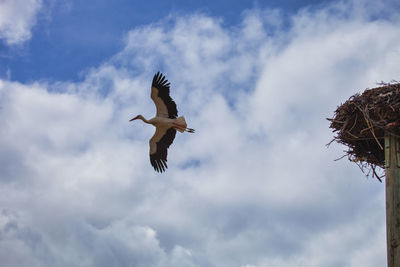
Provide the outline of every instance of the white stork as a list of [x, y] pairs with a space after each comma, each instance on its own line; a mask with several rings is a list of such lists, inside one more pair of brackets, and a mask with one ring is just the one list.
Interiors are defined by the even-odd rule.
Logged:
[[182, 133], [185, 132], [194, 133], [195, 129], [188, 128], [184, 116], [177, 117], [177, 109], [176, 104], [170, 96], [170, 84], [163, 74], [158, 71], [154, 76], [151, 89], [151, 98], [154, 102], [156, 107], [156, 116], [149, 120], [145, 119], [142, 115], [138, 115], [130, 120], [131, 121], [139, 119], [146, 123], [151, 124], [156, 127], [155, 133], [149, 142], [150, 146], [150, 162], [151, 164], [157, 172], [163, 172], [167, 167], [167, 150], [171, 144], [172, 144], [176, 134], [176, 130]]

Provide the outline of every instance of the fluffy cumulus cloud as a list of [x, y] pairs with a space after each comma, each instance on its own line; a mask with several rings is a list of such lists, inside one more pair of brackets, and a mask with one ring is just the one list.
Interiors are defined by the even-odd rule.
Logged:
[[[4, 266], [350, 266], [384, 266], [386, 261], [385, 239], [384, 186], [374, 179], [365, 179], [357, 166], [344, 160], [336, 161], [344, 148], [337, 145], [325, 146], [332, 137], [326, 117], [332, 116], [334, 108], [351, 95], [384, 80], [398, 79], [400, 55], [400, 23], [396, 11], [377, 6], [345, 1], [316, 9], [304, 9], [288, 18], [278, 10], [247, 10], [242, 15], [242, 23], [227, 28], [222, 20], [201, 14], [164, 19], [156, 23], [133, 29], [126, 35], [124, 49], [107, 62], [88, 71], [83, 81], [78, 83], [42, 83], [23, 84], [2, 80], [0, 84], [0, 260]], [[148, 141], [155, 129], [140, 122], [128, 123], [129, 119], [139, 113], [151, 118], [155, 109], [149, 97], [149, 88], [153, 73], [161, 69], [172, 83], [172, 95], [195, 134], [178, 135], [169, 152], [169, 169], [162, 175], [153, 171], [148, 158]]]
[[31, 28], [35, 25], [36, 21], [36, 16], [42, 5], [42, 0], [2, 0], [0, 3], [0, 39], [4, 40], [6, 44], [11, 45], [18, 45], [23, 43], [31, 38]]

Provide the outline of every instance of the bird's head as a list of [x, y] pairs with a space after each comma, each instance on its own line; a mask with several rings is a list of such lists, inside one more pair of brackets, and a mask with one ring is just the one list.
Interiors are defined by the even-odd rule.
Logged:
[[143, 121], [143, 116], [141, 115], [137, 115], [137, 116], [131, 119], [130, 121], [132, 121], [138, 119], [142, 119]]

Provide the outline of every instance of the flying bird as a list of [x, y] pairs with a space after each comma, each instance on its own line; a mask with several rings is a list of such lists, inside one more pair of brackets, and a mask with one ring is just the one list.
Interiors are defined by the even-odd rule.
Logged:
[[149, 142], [150, 146], [150, 162], [151, 164], [157, 172], [164, 172], [167, 167], [167, 151], [169, 147], [173, 142], [176, 134], [176, 131], [194, 133], [195, 129], [188, 128], [184, 117], [182, 116], [178, 117], [178, 113], [176, 104], [170, 96], [170, 84], [163, 74], [158, 71], [154, 76], [151, 89], [151, 97], [156, 107], [156, 116], [148, 120], [141, 115], [138, 115], [130, 120], [131, 121], [139, 119], [146, 123], [151, 124], [156, 127], [156, 130]]

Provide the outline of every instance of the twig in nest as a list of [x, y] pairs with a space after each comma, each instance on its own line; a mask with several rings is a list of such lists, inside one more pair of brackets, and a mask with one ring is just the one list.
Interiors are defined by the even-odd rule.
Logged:
[[348, 131], [346, 131], [346, 134], [348, 134], [352, 136], [353, 138], [358, 139], [359, 137], [355, 135]]
[[352, 131], [356, 124], [357, 123], [358, 115], [356, 114], [353, 126], [348, 130], [351, 131]]
[[346, 154], [341, 157], [334, 160], [334, 161], [338, 161], [342, 159], [347, 156]]
[[381, 177], [378, 176], [375, 170], [376, 166], [371, 166], [372, 172], [373, 170], [373, 175], [382, 183]]
[[334, 139], [332, 139], [327, 145], [326, 143], [326, 147], [329, 147], [334, 141], [338, 141]]
[[329, 121], [339, 123], [343, 123], [346, 121], [341, 121], [330, 118], [325, 118]]
[[382, 145], [380, 143], [376, 136], [371, 123], [370, 122], [365, 115], [364, 118], [367, 124], [370, 129], [371, 133], [376, 141], [381, 150], [383, 150], [384, 149]]

